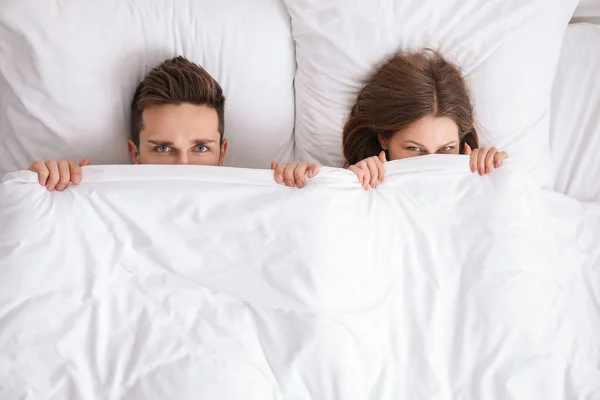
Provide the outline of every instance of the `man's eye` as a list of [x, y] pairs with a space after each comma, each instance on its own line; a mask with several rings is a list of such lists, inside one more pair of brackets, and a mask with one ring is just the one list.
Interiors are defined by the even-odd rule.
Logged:
[[209, 149], [206, 146], [202, 145], [198, 145], [193, 149], [197, 152], [205, 152]]
[[165, 153], [170, 151], [170, 150], [169, 146], [165, 145], [160, 145], [155, 147], [155, 151], [156, 151], [160, 153]]

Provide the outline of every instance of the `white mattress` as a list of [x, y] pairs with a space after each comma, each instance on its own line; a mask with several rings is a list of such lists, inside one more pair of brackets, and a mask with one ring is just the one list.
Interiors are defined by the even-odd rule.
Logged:
[[588, 24], [573, 24], [568, 27], [563, 43], [560, 60], [555, 79], [552, 97], [550, 142], [555, 179], [554, 189], [583, 201], [600, 200], [600, 126], [600, 26]]
[[270, 171], [206, 167], [164, 166], [85, 166], [85, 183], [62, 192], [48, 192], [38, 185], [34, 174], [26, 171], [7, 174], [0, 186], [0, 396], [4, 399], [429, 399], [591, 399], [600, 398], [600, 248], [600, 204], [584, 205], [566, 197], [536, 189], [511, 160], [488, 177], [470, 174], [466, 157], [441, 155], [402, 160], [388, 164], [387, 180], [375, 190], [364, 191], [350, 171], [326, 168], [301, 191], [274, 184]]

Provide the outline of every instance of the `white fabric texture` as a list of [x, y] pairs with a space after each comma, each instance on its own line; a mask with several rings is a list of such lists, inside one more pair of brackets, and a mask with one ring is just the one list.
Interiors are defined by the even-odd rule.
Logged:
[[389, 0], [364, 1], [360, 0], [285, 0], [292, 19], [292, 31], [296, 46], [297, 69], [295, 82], [296, 94], [296, 155], [298, 159], [316, 160], [331, 165], [342, 166], [341, 134], [346, 118], [364, 79], [373, 71], [373, 66], [398, 49], [416, 49], [431, 47], [439, 50], [452, 61], [459, 64], [469, 80], [475, 102], [480, 136], [483, 145], [500, 147], [532, 174], [537, 184], [552, 186], [549, 146], [549, 100], [563, 34], [578, 1], [558, 1], [452, 0], [441, 2], [414, 0], [393, 1]]
[[90, 158], [93, 164], [130, 163], [126, 142], [129, 137], [130, 106], [135, 88], [149, 70], [168, 58], [182, 55], [202, 65], [223, 87], [226, 98], [225, 131], [230, 142], [225, 164], [253, 168], [269, 168], [271, 159], [286, 160], [293, 158], [294, 97], [293, 82], [295, 69], [294, 44], [291, 37], [289, 16], [281, 0], [255, 0], [251, 2], [198, 0], [159, 1], [133, 0], [125, 2], [118, 0], [2, 0], [0, 4], [0, 174], [26, 168], [36, 159]]
[[575, 17], [585, 17], [600, 18], [600, 0], [580, 0], [576, 10], [574, 14]]
[[510, 161], [487, 177], [469, 173], [467, 156], [437, 155], [386, 163], [386, 180], [376, 190], [364, 191], [349, 170], [326, 168], [302, 190], [275, 184], [269, 171], [208, 167], [172, 166], [85, 166], [83, 183], [62, 192], [48, 192], [38, 185], [34, 173], [23, 171], [6, 175], [0, 187], [0, 384], [0, 398], [76, 399], [451, 399], [591, 399], [600, 397], [600, 248], [600, 204], [583, 205], [564, 196], [540, 190]]
[[554, 189], [583, 201], [600, 201], [600, 129], [600, 26], [588, 24], [572, 24], [567, 30], [564, 40], [552, 95], [550, 142], [555, 179]]

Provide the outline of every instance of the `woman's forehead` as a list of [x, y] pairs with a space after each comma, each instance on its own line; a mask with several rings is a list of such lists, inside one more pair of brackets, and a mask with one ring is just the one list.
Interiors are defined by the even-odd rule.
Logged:
[[406, 128], [395, 135], [400, 139], [410, 141], [408, 140], [416, 141], [423, 144], [430, 143], [437, 143], [441, 142], [446, 143], [458, 139], [459, 133], [459, 129], [456, 123], [451, 119], [447, 117], [435, 117], [427, 116], [413, 123]]

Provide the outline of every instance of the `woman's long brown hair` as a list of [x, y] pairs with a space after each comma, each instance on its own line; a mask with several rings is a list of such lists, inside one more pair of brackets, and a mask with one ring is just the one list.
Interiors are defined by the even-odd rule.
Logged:
[[474, 124], [473, 107], [467, 85], [458, 67], [445, 59], [438, 51], [428, 49], [417, 52], [398, 52], [384, 62], [366, 81], [359, 93], [343, 130], [343, 150], [347, 165], [351, 165], [371, 156], [377, 156], [382, 150], [378, 135], [389, 138], [396, 132], [406, 129], [409, 125], [426, 116], [449, 117], [459, 126], [460, 150], [462, 155], [465, 142], [474, 149], [478, 147], [478, 137]]

